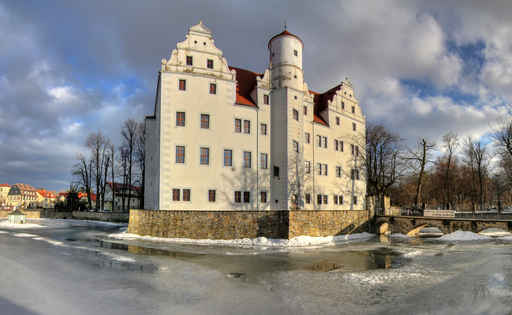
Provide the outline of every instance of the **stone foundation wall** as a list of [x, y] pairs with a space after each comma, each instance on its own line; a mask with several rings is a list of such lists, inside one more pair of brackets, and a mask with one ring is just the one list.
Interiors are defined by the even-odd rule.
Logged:
[[330, 211], [319, 210], [317, 211], [289, 211], [289, 238], [303, 235], [312, 236], [330, 236], [343, 234], [360, 233], [358, 232], [368, 231], [368, 211], [362, 210], [334, 210]]
[[478, 232], [490, 227], [499, 228], [508, 231], [512, 231], [512, 222], [505, 220], [472, 219], [446, 218], [436, 218], [414, 217], [407, 217], [377, 217], [377, 225], [388, 223], [392, 233], [399, 233], [406, 234], [413, 229], [422, 225], [425, 225], [439, 228], [445, 234], [454, 232], [458, 230]]
[[72, 211], [72, 219], [88, 220], [92, 220], [110, 222], [121, 222], [125, 223], [128, 222], [129, 217], [128, 213], [105, 212], [96, 212], [76, 211]]
[[311, 211], [307, 210], [287, 211], [191, 211], [169, 210], [130, 210], [128, 233], [158, 237], [201, 239], [233, 239], [265, 237], [286, 239], [302, 235], [317, 236], [326, 236], [358, 232], [368, 229], [368, 211]]

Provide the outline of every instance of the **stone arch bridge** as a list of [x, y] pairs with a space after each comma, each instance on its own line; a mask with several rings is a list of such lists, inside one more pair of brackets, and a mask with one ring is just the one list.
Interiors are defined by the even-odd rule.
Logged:
[[431, 217], [413, 216], [376, 216], [375, 221], [376, 232], [380, 234], [391, 233], [413, 234], [416, 232], [425, 227], [436, 227], [446, 234], [454, 232], [457, 230], [471, 231], [477, 233], [488, 228], [498, 228], [512, 232], [512, 220], [496, 219], [453, 218]]

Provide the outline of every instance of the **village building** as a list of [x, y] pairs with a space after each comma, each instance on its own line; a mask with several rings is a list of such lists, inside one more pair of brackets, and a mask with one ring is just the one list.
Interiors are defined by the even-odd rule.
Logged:
[[202, 210], [360, 210], [365, 209], [366, 184], [360, 156], [365, 150], [365, 135], [366, 121], [355, 94], [353, 85], [347, 78], [325, 92], [311, 91], [304, 79], [302, 60], [304, 44], [300, 38], [286, 30], [272, 37], [268, 43], [269, 67], [261, 73], [230, 66], [220, 49], [215, 46], [212, 32], [202, 22], [190, 28], [185, 40], [178, 43], [168, 59], [163, 59], [158, 77], [153, 115], [146, 117], [146, 161], [144, 209]]
[[37, 206], [40, 208], [54, 208], [57, 201], [57, 195], [55, 192], [44, 190], [46, 189], [38, 189], [37, 192], [38, 198], [37, 202]]
[[130, 209], [137, 209], [141, 208], [141, 187], [126, 184], [108, 182], [105, 189], [105, 210], [126, 211]]
[[18, 183], [11, 186], [8, 193], [7, 201], [7, 205], [13, 207], [20, 207], [25, 208], [36, 207], [38, 200], [38, 194], [36, 189], [30, 185], [26, 184]]
[[10, 189], [10, 185], [6, 183], [2, 184], [0, 184], [0, 207], [7, 206], [8, 194]]

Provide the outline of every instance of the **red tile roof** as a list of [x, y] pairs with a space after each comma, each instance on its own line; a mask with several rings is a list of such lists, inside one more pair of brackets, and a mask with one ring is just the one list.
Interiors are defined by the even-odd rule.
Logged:
[[[114, 190], [117, 192], [124, 188], [125, 186], [124, 184], [115, 182], [114, 185]], [[139, 186], [130, 185], [126, 185], [126, 186], [132, 188], [130, 189], [139, 193], [141, 192], [141, 187]], [[112, 189], [112, 182], [107, 182], [107, 183]]]
[[270, 44], [272, 40], [278, 37], [285, 36], [290, 36], [294, 37], [300, 41], [302, 45], [303, 46], [304, 46], [303, 41], [296, 35], [291, 33], [286, 30], [284, 30], [284, 31], [274, 36], [269, 40], [268, 45], [269, 50], [270, 48]]
[[6, 183], [2, 184], [0, 184], [0, 187], [10, 187], [10, 185]]
[[256, 102], [253, 101], [250, 95], [252, 91], [256, 85], [256, 79], [258, 76], [262, 78], [263, 74], [257, 73], [247, 70], [235, 67], [229, 66], [229, 70], [236, 70], [236, 79], [237, 83], [236, 90], [236, 104], [244, 105], [248, 106], [257, 107]]
[[339, 90], [342, 85], [343, 84], [340, 84], [336, 86], [323, 93], [319, 93], [311, 90], [308, 91], [312, 94], [313, 94], [314, 100], [314, 121], [324, 125], [328, 127], [328, 123], [321, 118], [319, 114], [321, 112], [327, 108], [328, 106], [328, 102], [332, 100], [337, 91]]

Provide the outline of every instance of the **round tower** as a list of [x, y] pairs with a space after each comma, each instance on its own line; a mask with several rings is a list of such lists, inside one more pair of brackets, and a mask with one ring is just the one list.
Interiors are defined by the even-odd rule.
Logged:
[[272, 88], [288, 87], [303, 90], [302, 52], [303, 48], [303, 42], [299, 37], [285, 30], [284, 31], [272, 37], [269, 42], [268, 46], [270, 57], [270, 65]]

